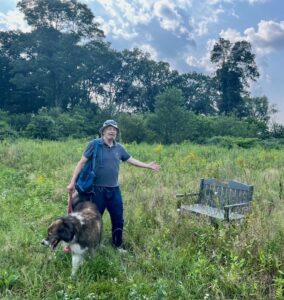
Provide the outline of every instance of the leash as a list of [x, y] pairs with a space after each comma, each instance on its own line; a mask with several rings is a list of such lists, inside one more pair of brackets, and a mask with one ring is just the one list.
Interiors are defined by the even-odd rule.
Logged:
[[67, 213], [69, 214], [73, 212], [72, 205], [72, 196], [73, 192], [71, 191], [69, 191], [68, 196], [68, 204]]
[[[69, 191], [68, 196], [68, 202], [67, 213], [69, 214], [73, 212], [72, 205], [72, 196], [73, 192], [71, 191]], [[70, 246], [68, 245], [66, 245], [63, 250], [66, 253], [70, 253], [71, 251]]]

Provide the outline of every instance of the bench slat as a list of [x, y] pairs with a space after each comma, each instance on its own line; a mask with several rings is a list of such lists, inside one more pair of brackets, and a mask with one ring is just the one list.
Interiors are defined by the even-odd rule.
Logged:
[[[223, 209], [218, 208], [200, 204], [195, 204], [191, 205], [181, 205], [180, 210], [181, 213], [193, 213], [205, 215], [209, 217], [210, 217], [221, 220], [225, 220], [225, 210]], [[230, 216], [230, 220], [238, 220], [243, 218], [245, 216], [242, 214], [236, 213], [231, 211]]]

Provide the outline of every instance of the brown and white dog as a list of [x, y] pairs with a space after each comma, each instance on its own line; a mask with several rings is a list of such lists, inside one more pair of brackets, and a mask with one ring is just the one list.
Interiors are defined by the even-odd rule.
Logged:
[[46, 238], [42, 240], [42, 244], [49, 246], [54, 250], [61, 241], [65, 242], [70, 247], [72, 256], [72, 271], [71, 276], [74, 276], [79, 267], [82, 263], [86, 253], [94, 254], [96, 249], [100, 242], [102, 229], [102, 220], [101, 215], [95, 205], [88, 201], [86, 201], [81, 203], [77, 204], [73, 212], [67, 216], [61, 217], [52, 222], [48, 229], [48, 234]]

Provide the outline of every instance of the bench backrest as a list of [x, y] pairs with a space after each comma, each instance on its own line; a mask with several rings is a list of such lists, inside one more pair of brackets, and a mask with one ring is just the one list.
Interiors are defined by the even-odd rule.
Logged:
[[219, 181], [215, 179], [201, 179], [200, 184], [200, 189], [199, 194], [198, 203], [208, 205], [212, 207], [217, 207], [221, 208], [226, 205], [230, 205], [242, 203], [247, 203], [252, 200], [253, 186], [242, 183], [235, 181], [230, 180], [226, 181]]

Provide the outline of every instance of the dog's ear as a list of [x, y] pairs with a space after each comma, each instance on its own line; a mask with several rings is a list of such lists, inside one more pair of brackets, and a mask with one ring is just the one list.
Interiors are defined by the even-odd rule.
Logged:
[[62, 218], [62, 224], [58, 230], [58, 235], [60, 239], [66, 242], [71, 242], [75, 234], [75, 230], [74, 225], [68, 218]]

